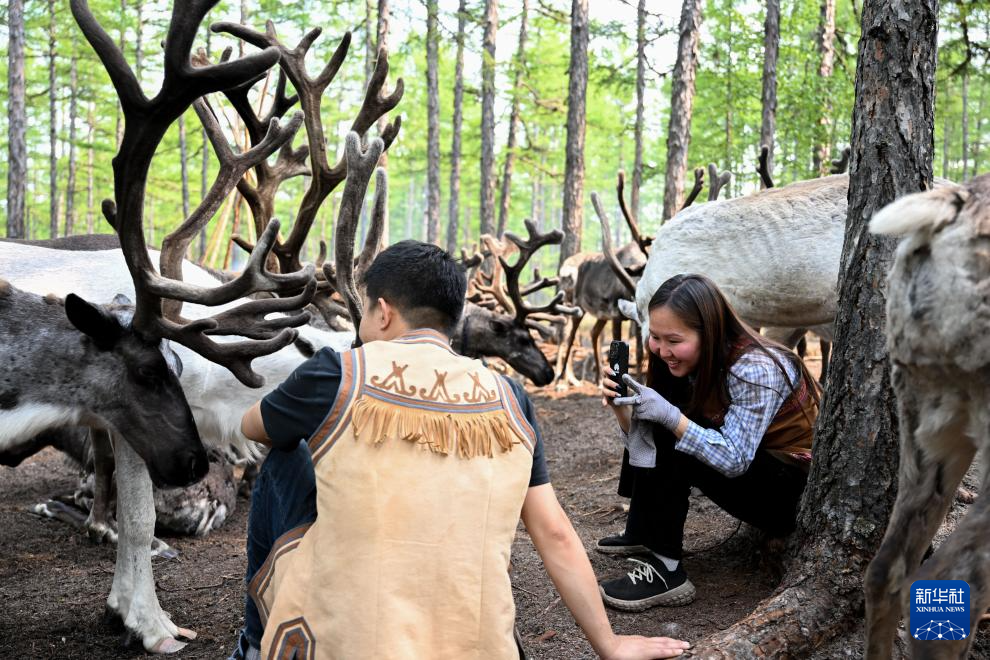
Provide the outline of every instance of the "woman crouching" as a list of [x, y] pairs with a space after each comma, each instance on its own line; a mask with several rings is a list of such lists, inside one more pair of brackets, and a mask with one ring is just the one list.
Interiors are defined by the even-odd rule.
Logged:
[[686, 605], [694, 600], [695, 591], [681, 563], [683, 535], [691, 487], [698, 487], [708, 498], [731, 515], [764, 531], [770, 537], [784, 537], [794, 530], [797, 508], [810, 468], [813, 429], [820, 399], [819, 387], [798, 356], [761, 336], [741, 321], [717, 286], [703, 275], [678, 275], [664, 282], [649, 302], [649, 368], [645, 387], [625, 375], [629, 396], [617, 398], [614, 380], [604, 380], [604, 402], [616, 415], [626, 446], [618, 494], [631, 498], [626, 528], [623, 534], [599, 540], [597, 549], [608, 554], [633, 555], [634, 569], [623, 577], [601, 583], [604, 603], [621, 610], [639, 611], [658, 605]]

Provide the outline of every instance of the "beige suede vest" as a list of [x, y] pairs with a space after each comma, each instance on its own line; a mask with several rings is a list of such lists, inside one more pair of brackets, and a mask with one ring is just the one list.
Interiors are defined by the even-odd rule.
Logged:
[[342, 383], [330, 414], [310, 441], [317, 481], [317, 519], [312, 525], [291, 531], [280, 539], [249, 587], [265, 626], [261, 657], [269, 659], [327, 660], [447, 658], [518, 659], [513, 637], [514, 606], [508, 572], [511, 545], [529, 482], [535, 436], [507, 385], [477, 361], [454, 354], [441, 334], [421, 329], [391, 342], [373, 342], [342, 355]]

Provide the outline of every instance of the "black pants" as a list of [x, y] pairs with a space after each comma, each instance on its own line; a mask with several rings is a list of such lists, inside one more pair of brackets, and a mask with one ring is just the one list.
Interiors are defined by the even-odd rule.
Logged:
[[631, 498], [626, 530], [628, 537], [660, 554], [673, 559], [682, 559], [683, 530], [688, 510], [691, 486], [697, 487], [717, 505], [733, 516], [776, 537], [786, 536], [794, 530], [797, 509], [807, 478], [803, 470], [783, 462], [764, 451], [758, 450], [747, 471], [738, 477], [730, 478], [688, 454], [674, 450], [674, 437], [668, 433], [659, 431], [655, 434], [657, 449], [657, 463], [655, 468], [637, 468], [629, 465], [627, 452], [624, 456], [618, 494]]

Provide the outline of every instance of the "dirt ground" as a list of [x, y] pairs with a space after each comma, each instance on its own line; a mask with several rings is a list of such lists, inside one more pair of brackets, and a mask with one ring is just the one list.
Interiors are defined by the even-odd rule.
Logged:
[[[48, 449], [15, 469], [0, 467], [0, 605], [0, 650], [5, 658], [132, 658], [146, 655], [140, 648], [122, 649], [120, 631], [102, 621], [104, 603], [111, 585], [115, 549], [91, 544], [83, 535], [61, 522], [38, 518], [25, 510], [32, 504], [74, 488], [76, 473], [61, 456]], [[775, 588], [772, 562], [765, 561], [758, 535], [716, 508], [702, 495], [693, 496], [686, 532], [686, 569], [699, 590], [696, 602], [683, 608], [658, 608], [641, 614], [609, 613], [613, 626], [620, 633], [663, 634], [695, 641], [740, 619]], [[621, 453], [610, 415], [601, 408], [593, 386], [560, 394], [549, 389], [532, 391], [544, 434], [553, 486], [587, 548], [599, 538], [621, 530], [624, 522], [623, 500], [615, 496]], [[241, 622], [247, 501], [242, 499], [224, 527], [205, 539], [166, 538], [181, 554], [177, 560], [154, 560], [160, 602], [178, 624], [196, 630], [200, 635], [178, 658], [226, 658]], [[512, 573], [519, 628], [531, 658], [550, 659], [593, 658], [593, 652], [560, 601], [521, 525], [513, 549]], [[848, 635], [817, 654], [816, 658], [861, 657], [861, 630], [850, 630]], [[594, 569], [599, 578], [623, 573], [625, 561], [591, 552]], [[983, 627], [975, 657], [989, 657], [990, 635]], [[950, 529], [964, 508], [957, 505], [946, 528]]]

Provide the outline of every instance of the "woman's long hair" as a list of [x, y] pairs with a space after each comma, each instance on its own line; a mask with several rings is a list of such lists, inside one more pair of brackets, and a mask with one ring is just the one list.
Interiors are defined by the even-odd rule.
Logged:
[[700, 340], [700, 356], [692, 379], [671, 375], [668, 365], [650, 351], [649, 356], [647, 384], [665, 396], [690, 418], [709, 417], [727, 409], [730, 402], [727, 381], [728, 370], [733, 360], [742, 352], [757, 350], [767, 355], [780, 370], [793, 390], [799, 383], [791, 381], [777, 351], [768, 350], [772, 347], [778, 349], [794, 367], [807, 384], [816, 401], [820, 398], [817, 385], [801, 359], [787, 348], [760, 335], [742, 321], [715, 283], [703, 275], [681, 274], [670, 278], [660, 286], [649, 302], [649, 311], [662, 306], [670, 309], [684, 324], [698, 333]]

